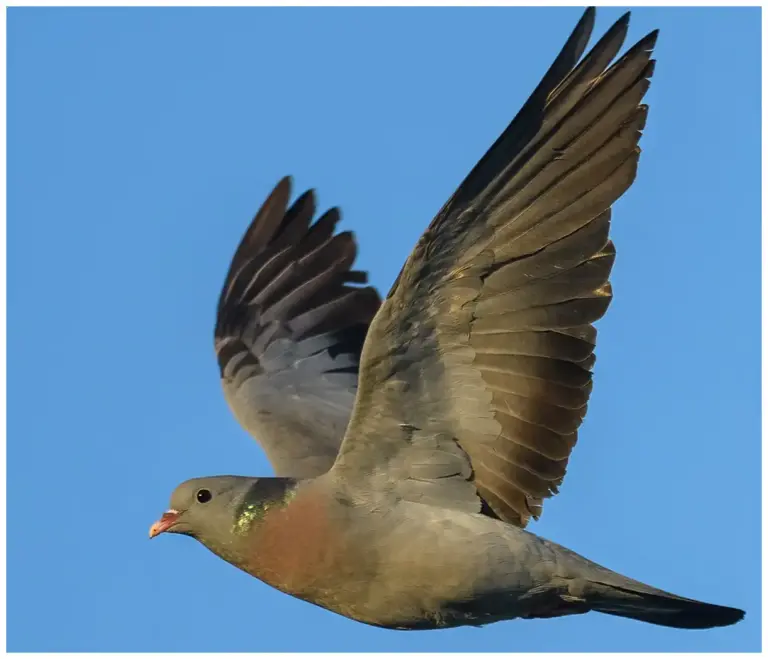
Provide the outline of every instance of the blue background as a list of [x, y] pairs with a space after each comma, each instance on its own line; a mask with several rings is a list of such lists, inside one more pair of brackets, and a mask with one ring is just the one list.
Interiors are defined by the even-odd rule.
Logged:
[[[236, 424], [220, 393], [212, 345], [213, 312], [226, 267], [247, 222], [273, 184], [286, 173], [294, 174], [297, 191], [316, 186], [322, 209], [338, 203], [361, 245], [359, 263], [385, 293], [428, 221], [529, 95], [581, 14], [581, 9], [8, 9], [8, 650], [134, 651], [371, 650], [759, 650], [760, 637], [760, 9], [635, 9], [629, 39], [633, 43], [656, 26], [662, 30], [638, 181], [614, 209], [614, 302], [600, 329], [593, 400], [561, 494], [550, 501], [532, 530], [638, 579], [687, 596], [748, 609], [748, 618], [737, 626], [705, 632], [678, 631], [595, 614], [552, 620], [507, 622], [479, 629], [405, 633], [368, 628], [269, 589], [182, 537], [146, 541], [148, 527], [166, 507], [171, 489], [187, 477], [220, 473], [270, 474], [264, 455]], [[602, 33], [622, 11], [600, 8], [596, 33]]]

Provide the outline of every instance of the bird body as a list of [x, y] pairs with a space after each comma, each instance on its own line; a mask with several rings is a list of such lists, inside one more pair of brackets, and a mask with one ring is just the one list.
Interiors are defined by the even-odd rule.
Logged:
[[[327, 474], [311, 480], [226, 476], [194, 479], [179, 486], [181, 493], [216, 487], [214, 516], [223, 526], [196, 537], [214, 553], [247, 573], [284, 592], [363, 623], [398, 630], [426, 630], [468, 625], [477, 626], [508, 619], [551, 617], [597, 610], [681, 628], [729, 624], [743, 617], [740, 610], [698, 602], [661, 591], [611, 571], [555, 543], [490, 516], [391, 499], [385, 495], [358, 502]], [[183, 526], [173, 532], [188, 532]]]
[[428, 629], [483, 624], [518, 618], [545, 618], [595, 611], [677, 628], [707, 628], [737, 623], [745, 612], [680, 597], [617, 574], [525, 529], [531, 518], [539, 518], [545, 500], [558, 492], [591, 394], [598, 321], [613, 297], [609, 280], [617, 250], [610, 239], [611, 206], [634, 182], [648, 107], [640, 104], [653, 73], [656, 32], [648, 34], [611, 65], [627, 35], [628, 14], [619, 19], [582, 60], [594, 22], [595, 9], [588, 9], [530, 99], [427, 227], [383, 302], [362, 273], [351, 269], [357, 248], [350, 232], [334, 232], [340, 213], [334, 208], [312, 223], [316, 203], [310, 190], [289, 205], [290, 181], [283, 178], [260, 209], [235, 252], [218, 304], [215, 343], [225, 397], [239, 421], [264, 446], [277, 478], [222, 476], [188, 480], [173, 492], [170, 509], [152, 526], [150, 537], [164, 532], [191, 535], [223, 559], [280, 590], [360, 622], [395, 629]]

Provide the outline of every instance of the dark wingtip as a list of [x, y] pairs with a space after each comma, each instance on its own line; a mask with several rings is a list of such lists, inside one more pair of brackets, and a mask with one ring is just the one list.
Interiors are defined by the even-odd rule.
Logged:
[[656, 45], [659, 34], [659, 28], [653, 30], [640, 41], [645, 44], [646, 44], [649, 50], [652, 50]]
[[631, 13], [628, 11], [619, 18], [607, 31], [603, 38], [606, 42], [612, 39], [616, 33], [623, 33], [622, 37], [622, 41], [626, 36], [629, 26]]
[[580, 26], [588, 21], [594, 23], [596, 16], [596, 6], [589, 6], [583, 13], [578, 25]]
[[576, 61], [582, 56], [594, 29], [596, 17], [596, 7], [588, 7], [585, 11], [570, 35], [558, 58], [562, 56], [564, 52], [574, 49], [575, 58], [571, 66], [575, 65]]
[[[307, 204], [311, 205], [314, 208], [316, 201], [316, 192], [314, 188], [310, 188], [305, 191], [295, 200], [291, 206], [291, 208], [295, 210], [300, 208]], [[291, 185], [290, 177], [286, 177], [280, 181], [282, 182], [288, 179], [288, 185]]]
[[622, 24], [627, 25], [629, 24], [631, 15], [631, 11], [628, 11], [621, 15], [620, 18], [616, 21], [615, 25]]
[[286, 175], [279, 180], [268, 195], [261, 207], [267, 206], [275, 199], [284, 198], [286, 207], [290, 198], [293, 185], [292, 176]]
[[[256, 214], [252, 224], [257, 225], [269, 214], [273, 206], [277, 203], [285, 210], [291, 195], [292, 183], [292, 176], [285, 176], [277, 183], [262, 204]], [[251, 226], [247, 231], [255, 230], [258, 226]]]
[[[321, 220], [325, 219], [325, 220], [333, 223], [334, 225], [340, 222], [342, 216], [341, 207], [335, 206], [330, 208], [317, 220], [316, 224]], [[331, 219], [326, 219], [330, 217]]]

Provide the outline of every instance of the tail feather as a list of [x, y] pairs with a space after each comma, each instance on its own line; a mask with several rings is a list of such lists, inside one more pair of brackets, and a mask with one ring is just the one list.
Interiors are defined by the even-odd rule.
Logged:
[[585, 599], [591, 610], [659, 625], [670, 627], [688, 629], [703, 629], [731, 625], [741, 620], [745, 614], [744, 610], [707, 603], [678, 596], [658, 590], [627, 578], [626, 585], [611, 584], [590, 580]]

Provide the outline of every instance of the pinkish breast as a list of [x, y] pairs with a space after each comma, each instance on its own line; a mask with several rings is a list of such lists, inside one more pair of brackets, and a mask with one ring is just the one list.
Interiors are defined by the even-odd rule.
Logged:
[[362, 595], [361, 589], [366, 586], [364, 575], [371, 571], [364, 549], [348, 535], [338, 515], [333, 514], [338, 504], [329, 501], [327, 495], [306, 483], [289, 503], [282, 507], [267, 511], [263, 520], [253, 532], [249, 542], [252, 548], [245, 569], [251, 574], [282, 591], [346, 615], [346, 602], [356, 595]]

